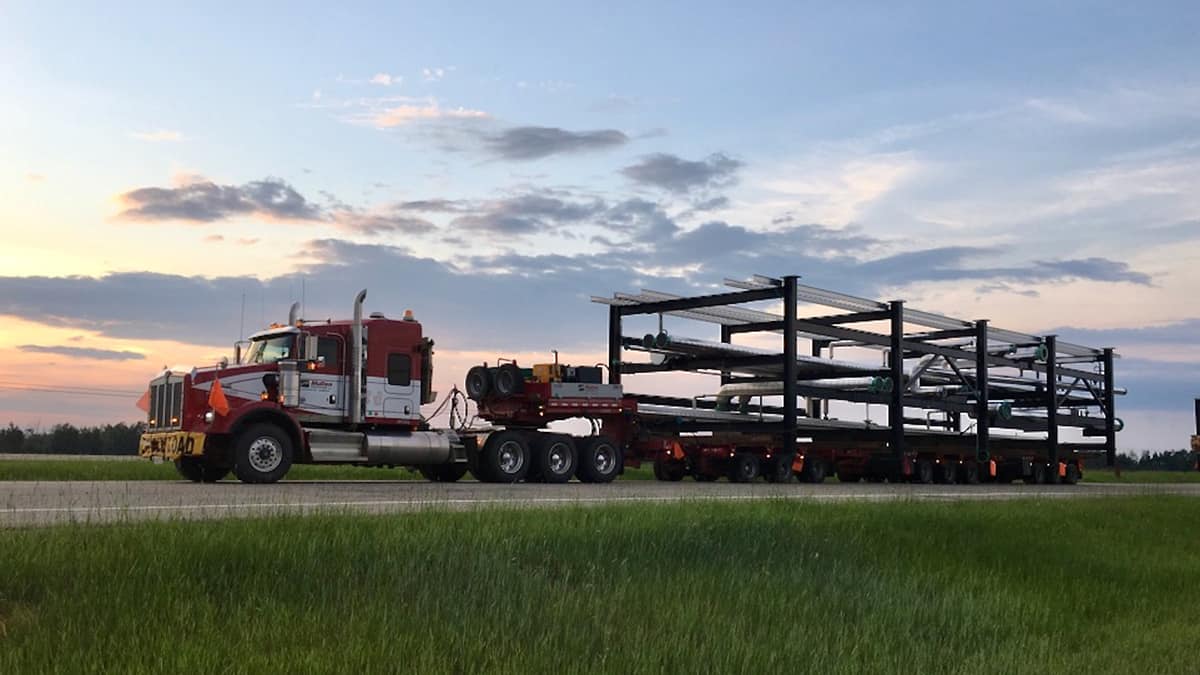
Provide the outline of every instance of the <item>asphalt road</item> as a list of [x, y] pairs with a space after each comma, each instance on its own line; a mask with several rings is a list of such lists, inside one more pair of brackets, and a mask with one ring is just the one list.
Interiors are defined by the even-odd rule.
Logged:
[[468, 481], [446, 484], [405, 481], [297, 481], [266, 485], [247, 485], [231, 481], [214, 484], [156, 481], [50, 482], [0, 481], [0, 528], [73, 522], [94, 524], [149, 519], [209, 519], [291, 513], [337, 512], [388, 513], [434, 508], [463, 510], [493, 507], [546, 507], [634, 502], [655, 503], [689, 500], [742, 501], [764, 499], [789, 499], [822, 501], [939, 500], [997, 500], [1027, 498], [1090, 498], [1135, 494], [1173, 494], [1200, 497], [1200, 484], [1147, 484], [1143, 485], [1083, 484], [1073, 486], [977, 485], [842, 484], [832, 480], [822, 484], [750, 484], [638, 481], [620, 481], [606, 485], [487, 484]]

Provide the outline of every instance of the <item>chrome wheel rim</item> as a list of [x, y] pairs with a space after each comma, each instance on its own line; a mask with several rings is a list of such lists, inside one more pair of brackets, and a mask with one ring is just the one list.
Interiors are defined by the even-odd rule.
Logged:
[[283, 457], [282, 446], [276, 439], [269, 437], [259, 437], [250, 446], [248, 454], [249, 463], [254, 470], [263, 473], [268, 473], [278, 468], [282, 462]]
[[520, 444], [515, 441], [506, 441], [499, 446], [498, 453], [498, 466], [501, 471], [506, 474], [513, 474], [517, 472], [524, 466], [525, 460], [525, 454]]
[[595, 454], [594, 465], [597, 471], [603, 474], [610, 472], [615, 467], [615, 454], [610, 447], [604, 445], [597, 448]]
[[552, 446], [548, 452], [547, 463], [549, 470], [556, 474], [560, 474], [568, 472], [571, 467], [571, 459], [569, 451], [564, 444], [559, 443]]

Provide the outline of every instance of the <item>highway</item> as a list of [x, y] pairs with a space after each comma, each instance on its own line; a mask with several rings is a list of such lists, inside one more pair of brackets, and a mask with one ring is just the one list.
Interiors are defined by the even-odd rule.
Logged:
[[1099, 498], [1118, 495], [1169, 494], [1200, 497], [1200, 484], [1081, 484], [1074, 486], [978, 485], [845, 484], [830, 480], [823, 484], [749, 484], [640, 481], [630, 480], [604, 485], [571, 484], [559, 485], [531, 484], [501, 485], [465, 481], [451, 484], [401, 481], [287, 481], [272, 485], [247, 485], [232, 481], [213, 484], [161, 481], [44, 482], [22, 481], [0, 482], [0, 527], [32, 526], [71, 523], [99, 524], [150, 519], [205, 519], [327, 512], [390, 513], [429, 509], [463, 510], [498, 507], [538, 508], [638, 502], [658, 503], [688, 500], [739, 501], [774, 499], [829, 501], [937, 500], [941, 501], [1018, 499], [1023, 498]]

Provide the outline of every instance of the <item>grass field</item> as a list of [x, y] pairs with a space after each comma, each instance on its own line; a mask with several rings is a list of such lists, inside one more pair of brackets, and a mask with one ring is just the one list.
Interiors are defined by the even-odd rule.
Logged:
[[1193, 483], [1200, 482], [1200, 471], [1159, 471], [1123, 470], [1119, 479], [1111, 469], [1094, 469], [1085, 472], [1085, 479], [1090, 482], [1107, 483]]
[[73, 672], [553, 672], [996, 672], [1194, 672], [1200, 560], [1200, 500], [1138, 497], [1090, 500], [987, 503], [793, 503], [641, 505], [537, 511], [428, 512], [395, 516], [319, 516], [0, 531], [0, 673]]

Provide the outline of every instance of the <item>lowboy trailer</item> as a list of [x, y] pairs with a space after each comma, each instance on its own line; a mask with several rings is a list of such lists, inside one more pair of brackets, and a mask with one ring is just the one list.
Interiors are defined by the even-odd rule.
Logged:
[[[791, 481], [820, 482], [833, 473], [842, 481], [1075, 483], [1082, 477], [1084, 456], [1103, 453], [1112, 464], [1121, 421], [1115, 417], [1114, 352], [991, 327], [986, 320], [966, 321], [801, 285], [795, 277], [758, 277], [727, 281], [729, 292], [687, 297], [651, 291], [592, 299], [609, 306], [608, 359], [602, 366], [579, 367], [553, 362], [523, 368], [514, 362], [478, 365], [465, 374], [464, 390], [490, 428], [434, 429], [421, 417], [421, 405], [436, 401], [431, 389], [433, 345], [409, 312], [400, 320], [361, 313], [366, 290], [356, 296], [352, 321], [305, 322], [293, 310], [288, 322], [251, 336], [248, 353], [229, 364], [183, 372], [164, 371], [151, 382], [148, 430], [141, 441], [142, 456], [169, 459], [192, 481], [217, 481], [231, 471], [244, 482], [274, 482], [294, 463], [333, 463], [414, 467], [431, 481], [455, 481], [469, 473], [490, 482], [610, 482], [628, 468], [650, 463], [658, 480]], [[647, 373], [703, 373], [719, 380], [717, 388], [689, 398], [625, 393], [623, 377]], [[666, 331], [667, 320], [685, 325], [717, 324], [720, 332], [714, 341]], [[589, 420], [592, 433], [578, 436], [548, 429], [552, 421]], [[638, 320], [658, 320], [655, 331], [626, 336], [625, 326]], [[1079, 440], [1060, 442], [1060, 430], [1077, 429]], [[887, 413], [883, 423], [870, 420], [871, 405]], [[754, 334], [755, 346], [733, 342], [741, 334]], [[764, 303], [782, 306], [782, 313], [752, 307]], [[802, 310], [824, 307], [816, 316]], [[852, 419], [860, 406], [866, 418]]]

